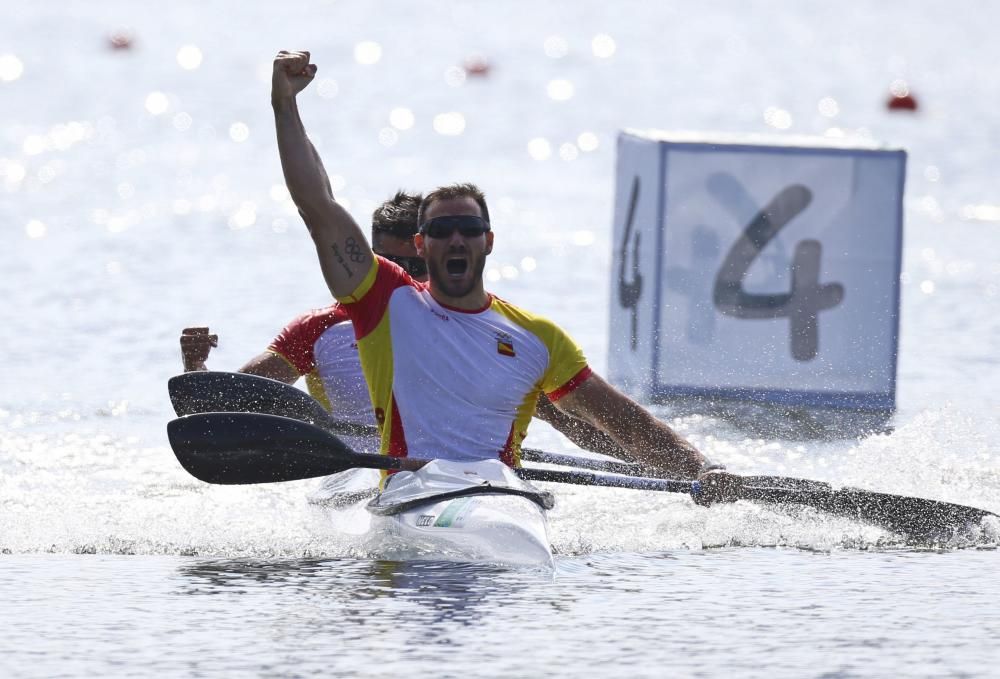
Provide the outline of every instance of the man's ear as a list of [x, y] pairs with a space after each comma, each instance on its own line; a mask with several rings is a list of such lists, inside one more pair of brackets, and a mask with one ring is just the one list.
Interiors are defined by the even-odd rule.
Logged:
[[487, 255], [491, 254], [493, 247], [494, 238], [494, 234], [491, 230], [485, 233], [486, 237], [486, 245], [485, 254]]
[[413, 236], [413, 242], [418, 255], [418, 256], [423, 257], [424, 255], [424, 238], [423, 234], [418, 233]]

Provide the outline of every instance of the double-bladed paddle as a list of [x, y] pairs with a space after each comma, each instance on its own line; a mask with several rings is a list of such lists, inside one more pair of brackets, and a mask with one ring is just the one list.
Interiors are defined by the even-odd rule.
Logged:
[[[181, 465], [197, 479], [216, 484], [249, 484], [298, 480], [326, 475], [357, 467], [381, 469], [415, 469], [427, 461], [355, 453], [328, 431], [305, 422], [280, 416], [252, 413], [203, 413], [175, 419], [167, 425], [170, 443]], [[815, 484], [802, 488], [758, 485], [760, 477], [746, 477], [737, 498], [757, 502], [802, 505], [876, 524], [921, 540], [939, 539], [995, 513], [955, 504], [848, 488], [835, 491], [824, 484]], [[555, 482], [691, 494], [696, 499], [702, 491], [699, 482], [519, 468], [518, 474], [526, 480]]]
[[[380, 455], [357, 453], [330, 432], [306, 422], [276, 415], [253, 413], [222, 412], [193, 414], [168, 422], [168, 438], [178, 460], [191, 475], [210, 484], [239, 485], [299, 480], [329, 475], [355, 468], [394, 470], [416, 469], [429, 461]], [[641, 483], [633, 484], [637, 488], [690, 492], [692, 483], [634, 477], [602, 477], [591, 473], [552, 471], [522, 468], [516, 471], [527, 480], [557, 481], [590, 485], [613, 485], [617, 482], [656, 482], [651, 486]]]
[[[168, 382], [168, 389], [174, 410], [179, 416], [212, 412], [250, 412], [283, 416], [311, 423], [337, 435], [378, 437], [378, 431], [374, 426], [337, 421], [316, 399], [295, 386], [279, 381], [249, 374], [209, 371], [196, 371], [173, 376]], [[524, 461], [576, 467], [621, 474], [642, 474], [642, 466], [633, 463], [613, 460], [604, 460], [574, 455], [556, 454], [530, 448], [522, 448], [521, 457]]]

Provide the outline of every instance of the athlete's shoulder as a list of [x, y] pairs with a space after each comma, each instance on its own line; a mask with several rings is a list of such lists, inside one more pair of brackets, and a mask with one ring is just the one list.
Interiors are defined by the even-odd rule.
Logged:
[[382, 302], [394, 289], [405, 286], [421, 286], [399, 265], [376, 254], [371, 267], [356, 289], [349, 295], [338, 297], [338, 301], [345, 305], [352, 306], [362, 303], [369, 304]]
[[391, 299], [397, 290], [413, 288], [419, 290], [423, 288], [423, 284], [417, 282], [398, 265], [377, 255], [369, 272], [359, 286], [351, 295], [338, 298], [354, 324], [357, 339], [365, 338], [377, 327], [384, 317]]
[[320, 331], [338, 323], [349, 321], [349, 316], [341, 304], [335, 302], [328, 306], [309, 310], [296, 317], [286, 325], [286, 329], [304, 329], [308, 328], [321, 329]]
[[562, 335], [568, 337], [568, 333], [555, 322], [544, 316], [529, 311], [520, 306], [509, 302], [491, 293], [492, 300], [491, 309], [525, 329], [544, 338], [553, 335]]
[[491, 308], [511, 322], [523, 328], [537, 338], [545, 346], [549, 356], [549, 365], [541, 386], [546, 392], [561, 395], [560, 389], [571, 383], [575, 376], [583, 374], [587, 371], [587, 361], [581, 348], [565, 330], [548, 318], [528, 311], [516, 305], [494, 296]]
[[312, 366], [314, 344], [327, 330], [341, 323], [350, 322], [350, 318], [341, 305], [336, 303], [326, 307], [310, 310], [298, 316], [286, 325], [270, 344], [268, 350], [280, 354], [302, 370], [308, 371]]

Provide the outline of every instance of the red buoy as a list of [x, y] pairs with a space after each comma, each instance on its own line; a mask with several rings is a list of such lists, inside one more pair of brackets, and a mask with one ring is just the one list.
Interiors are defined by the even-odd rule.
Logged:
[[491, 67], [488, 61], [482, 56], [475, 55], [467, 58], [462, 66], [468, 76], [479, 77], [484, 77], [488, 75]]
[[108, 42], [111, 49], [118, 50], [123, 50], [130, 49], [133, 44], [133, 36], [131, 32], [123, 28], [112, 33], [108, 37]]
[[891, 111], [915, 111], [919, 108], [917, 101], [911, 92], [907, 83], [903, 80], [895, 80], [890, 86], [890, 96], [886, 104], [887, 109]]

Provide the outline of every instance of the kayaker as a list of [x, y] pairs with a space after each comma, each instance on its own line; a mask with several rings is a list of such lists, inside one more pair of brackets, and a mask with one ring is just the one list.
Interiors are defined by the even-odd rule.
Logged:
[[[286, 325], [265, 350], [245, 363], [238, 371], [292, 384], [304, 376], [309, 393], [340, 420], [354, 424], [375, 424], [371, 403], [359, 361], [353, 329], [345, 309], [338, 302], [327, 307], [305, 312]], [[372, 215], [371, 230], [372, 248], [375, 253], [401, 266], [416, 280], [422, 282], [427, 280], [426, 262], [417, 255], [413, 241], [417, 228], [417, 215], [422, 196], [399, 191], [395, 195], [378, 206]], [[543, 395], [539, 400], [536, 415], [550, 424], [581, 448], [621, 458], [624, 454], [611, 439], [588, 424], [568, 416], [556, 409]], [[184, 372], [207, 370], [206, 363], [212, 348], [218, 346], [218, 336], [205, 327], [184, 328], [180, 340]], [[352, 445], [362, 445], [361, 440], [352, 441]]]
[[280, 52], [273, 61], [272, 98], [279, 152], [287, 187], [315, 242], [324, 279], [353, 321], [362, 365], [382, 434], [382, 452], [393, 456], [459, 460], [498, 459], [517, 467], [520, 444], [540, 393], [544, 393], [561, 411], [588, 422], [610, 435], [630, 456], [657, 473], [683, 479], [702, 479], [704, 502], [728, 499], [741, 480], [711, 464], [693, 445], [593, 372], [577, 344], [557, 325], [485, 292], [482, 274], [495, 239], [484, 194], [472, 184], [456, 184], [436, 189], [424, 197], [418, 212], [419, 232], [414, 237], [415, 250], [427, 263], [429, 282], [419, 282], [400, 267], [372, 252], [358, 224], [330, 192], [324, 165], [308, 138], [298, 111], [296, 95], [314, 79], [317, 69], [307, 52]]

